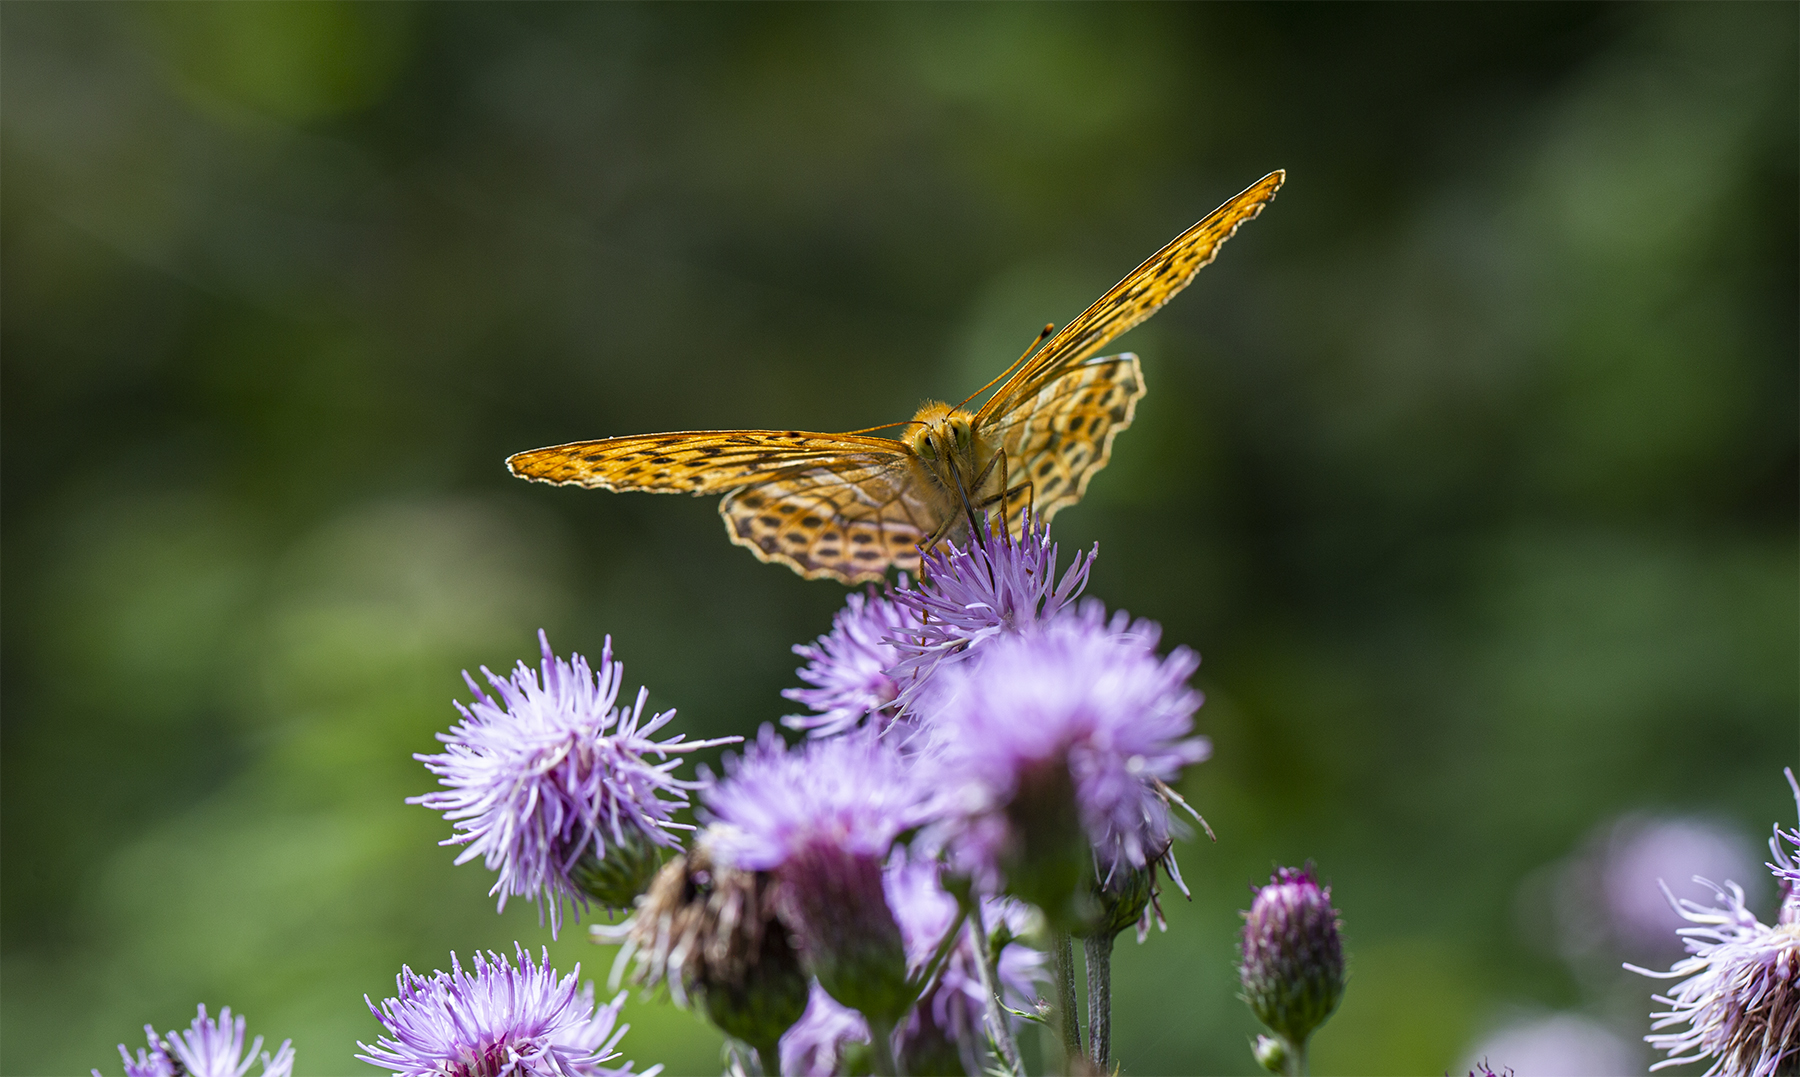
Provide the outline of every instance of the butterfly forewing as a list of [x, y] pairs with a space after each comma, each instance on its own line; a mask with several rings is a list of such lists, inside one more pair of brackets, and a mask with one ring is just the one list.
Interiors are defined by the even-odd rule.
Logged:
[[[1080, 500], [1091, 478], [1108, 463], [1114, 438], [1132, 423], [1137, 402], [1146, 392], [1139, 361], [1133, 353], [1087, 360], [1043, 387], [1030, 402], [998, 418], [993, 428], [1006, 455], [1008, 488], [1021, 492], [1007, 502], [1007, 526], [1017, 534], [1023, 513], [1029, 505], [1040, 519], [1049, 520], [1057, 511]], [[1029, 481], [1029, 495], [1021, 488]]]
[[912, 473], [911, 452], [903, 443], [882, 438], [789, 431], [703, 431], [617, 437], [518, 453], [507, 461], [514, 474], [541, 481], [623, 491], [727, 495], [719, 507], [732, 541], [751, 549], [760, 559], [788, 564], [807, 578], [830, 577], [847, 582], [880, 577], [892, 563], [912, 568], [917, 562], [916, 546], [930, 536], [939, 521], [934, 506]]
[[1230, 200], [1157, 252], [1048, 341], [982, 408], [978, 417], [986, 420], [1026, 405], [1046, 384], [1091, 355], [1119, 335], [1150, 317], [1188, 284], [1244, 222], [1255, 218], [1275, 195], [1285, 179], [1285, 172], [1278, 169]]
[[883, 438], [790, 431], [740, 430], [682, 432], [625, 436], [557, 446], [517, 453], [506, 462], [514, 475], [539, 481], [613, 490], [704, 495], [727, 492], [787, 467], [849, 471], [904, 462], [911, 453], [902, 443]]

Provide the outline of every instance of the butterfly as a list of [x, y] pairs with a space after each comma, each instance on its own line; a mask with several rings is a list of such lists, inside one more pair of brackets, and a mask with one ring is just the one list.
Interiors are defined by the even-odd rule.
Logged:
[[1277, 169], [1169, 242], [1055, 335], [1049, 325], [1023, 356], [993, 381], [1008, 380], [977, 410], [928, 401], [907, 423], [903, 438], [781, 430], [690, 431], [620, 436], [523, 451], [506, 460], [512, 475], [531, 480], [611, 490], [724, 496], [720, 508], [730, 539], [764, 561], [785, 564], [806, 578], [829, 578], [849, 583], [882, 578], [890, 565], [917, 571], [922, 551], [969, 534], [975, 520], [995, 511], [1009, 533], [1017, 534], [1027, 511], [1043, 522], [1082, 497], [1092, 477], [1109, 462], [1114, 437], [1129, 426], [1145, 387], [1137, 355], [1094, 356], [1111, 340], [1148, 318], [1188, 284], [1244, 222], [1256, 217], [1284, 182], [1285, 172]]

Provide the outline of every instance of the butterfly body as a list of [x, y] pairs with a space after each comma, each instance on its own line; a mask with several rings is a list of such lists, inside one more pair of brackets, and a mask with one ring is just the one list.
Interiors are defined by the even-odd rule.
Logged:
[[852, 582], [881, 578], [891, 566], [916, 570], [922, 549], [948, 538], [965, 540], [976, 517], [993, 517], [1015, 534], [1028, 507], [1045, 520], [1082, 497], [1090, 480], [1109, 460], [1114, 438], [1130, 424], [1145, 387], [1138, 359], [1132, 353], [1094, 357], [1107, 342], [1151, 315], [1187, 284], [1243, 222], [1258, 215], [1285, 179], [1277, 170], [1234, 198], [1165, 246], [1047, 342], [1015, 363], [1016, 372], [977, 410], [929, 401], [914, 414], [901, 439], [787, 430], [692, 431], [622, 436], [515, 453], [506, 463], [518, 478], [612, 490], [724, 496], [719, 507], [731, 541], [805, 576]]

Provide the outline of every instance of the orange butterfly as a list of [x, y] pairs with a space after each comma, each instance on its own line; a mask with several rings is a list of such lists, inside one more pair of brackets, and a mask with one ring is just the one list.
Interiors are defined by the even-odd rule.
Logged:
[[730, 539], [763, 560], [785, 563], [806, 578], [830, 577], [847, 583], [880, 578], [890, 565], [917, 571], [921, 550], [966, 533], [975, 516], [997, 507], [1009, 530], [1016, 534], [1028, 505], [1044, 520], [1081, 498], [1090, 480], [1109, 460], [1113, 439], [1131, 423], [1144, 383], [1135, 354], [1090, 358], [1108, 342], [1151, 316], [1194, 278], [1244, 222], [1257, 216], [1286, 179], [1279, 169], [1233, 198], [1152, 256], [1041, 347], [1026, 350], [1010, 379], [977, 411], [929, 401], [905, 425], [911, 428], [901, 440], [847, 433], [756, 430], [697, 431], [621, 436], [520, 452], [506, 461], [513, 475], [533, 480], [613, 490], [725, 495], [720, 507]]

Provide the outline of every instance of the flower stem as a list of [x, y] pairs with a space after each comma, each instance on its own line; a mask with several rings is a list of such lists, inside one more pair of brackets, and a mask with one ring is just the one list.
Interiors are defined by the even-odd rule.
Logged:
[[879, 1077], [903, 1077], [893, 1050], [893, 1036], [894, 1026], [892, 1022], [879, 1021], [865, 1014], [871, 1037], [872, 1061], [874, 1072]]
[[940, 940], [928, 962], [911, 981], [915, 989], [914, 999], [915, 1003], [931, 990], [948, 956], [960, 937], [965, 922], [970, 915], [971, 910], [967, 898], [959, 898], [959, 913]]
[[1063, 1049], [1067, 1060], [1077, 1059], [1082, 1053], [1081, 1038], [1074, 982], [1072, 938], [1067, 931], [1056, 930], [1052, 935], [1051, 945], [1053, 966], [1056, 985], [1056, 999]]
[[978, 958], [976, 964], [985, 1000], [986, 1019], [989, 1026], [989, 1035], [1009, 1077], [1022, 1077], [1024, 1072], [1017, 1047], [1013, 1040], [1010, 1024], [998, 992], [998, 978], [994, 968], [999, 955], [989, 953], [989, 940], [982, 917], [978, 914], [969, 918], [970, 929], [974, 934]]
[[1088, 983], [1088, 1018], [1090, 1058], [1102, 1073], [1108, 1071], [1110, 1060], [1110, 962], [1116, 937], [1108, 931], [1102, 930], [1084, 940], [1085, 960]]
[[1286, 1063], [1284, 1070], [1285, 1077], [1308, 1077], [1309, 1068], [1306, 1050], [1307, 1042], [1303, 1040], [1297, 1043], [1282, 1036], [1283, 1041], [1287, 1048]]

